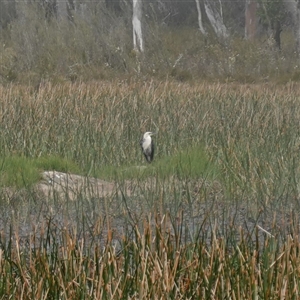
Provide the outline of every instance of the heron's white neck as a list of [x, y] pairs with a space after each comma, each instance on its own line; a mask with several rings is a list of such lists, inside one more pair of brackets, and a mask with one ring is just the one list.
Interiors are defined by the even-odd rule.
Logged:
[[151, 144], [151, 140], [152, 140], [150, 135], [146, 135], [146, 137], [144, 134], [143, 142], [143, 146], [146, 148], [148, 148]]

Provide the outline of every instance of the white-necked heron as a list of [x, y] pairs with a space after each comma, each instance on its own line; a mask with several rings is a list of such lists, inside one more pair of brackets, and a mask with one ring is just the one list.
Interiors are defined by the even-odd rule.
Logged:
[[148, 163], [151, 163], [153, 159], [155, 150], [154, 143], [151, 137], [151, 136], [155, 134], [156, 133], [150, 132], [145, 132], [142, 139], [140, 142], [140, 146], [141, 144], [142, 151]]

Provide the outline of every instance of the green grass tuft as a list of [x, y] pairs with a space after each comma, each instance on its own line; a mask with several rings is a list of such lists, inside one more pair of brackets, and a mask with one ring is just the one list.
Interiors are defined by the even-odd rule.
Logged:
[[48, 170], [54, 170], [62, 172], [64, 172], [81, 173], [79, 167], [72, 161], [58, 156], [52, 155], [48, 156], [44, 156], [40, 157], [35, 160], [35, 166], [39, 168], [39, 169]]
[[0, 179], [1, 181], [0, 186], [13, 186], [17, 188], [28, 187], [35, 183], [39, 181], [41, 177], [41, 171], [46, 170], [54, 170], [64, 172], [69, 172], [80, 173], [79, 167], [74, 163], [66, 159], [55, 156], [44, 156], [36, 159], [23, 156], [13, 155], [15, 156], [10, 156], [0, 159], [1, 164], [0, 175]]
[[196, 145], [181, 151], [180, 151], [172, 156], [156, 157], [151, 164], [145, 163], [133, 166], [125, 165], [118, 167], [112, 166], [105, 166], [95, 171], [94, 176], [104, 179], [112, 180], [117, 178], [126, 179], [144, 179], [151, 177], [166, 178], [172, 176], [178, 176], [178, 178], [189, 178], [193, 179], [207, 177], [211, 178], [217, 175], [217, 168], [211, 163], [203, 147], [198, 145]]
[[179, 152], [173, 156], [163, 158], [157, 162], [157, 168], [159, 171], [160, 176], [166, 177], [172, 175], [176, 174], [179, 178], [186, 177], [191, 178], [195, 178], [211, 176], [216, 174], [216, 167], [210, 162], [208, 157], [203, 147], [201, 146], [193, 146], [190, 148], [188, 148]]
[[29, 186], [36, 182], [40, 179], [40, 175], [38, 170], [34, 164], [33, 160], [22, 156], [9, 156], [11, 157], [1, 158], [1, 171], [0, 175], [1, 181], [1, 186], [14, 186], [18, 188]]

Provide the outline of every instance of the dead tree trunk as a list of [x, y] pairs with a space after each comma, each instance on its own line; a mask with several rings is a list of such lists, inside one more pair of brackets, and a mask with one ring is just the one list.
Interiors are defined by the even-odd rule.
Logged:
[[140, 0], [133, 0], [133, 14], [132, 18], [133, 32], [133, 42], [134, 50], [142, 52], [144, 51], [143, 39], [142, 34], [142, 27], [141, 23], [142, 13], [142, 1]]
[[198, 18], [198, 22], [199, 30], [200, 30], [202, 34], [206, 35], [207, 33], [203, 25], [202, 18], [202, 14], [201, 9], [200, 2], [199, 0], [195, 0], [197, 9]]
[[227, 38], [229, 35], [228, 31], [224, 23], [222, 13], [222, 4], [220, 0], [219, 3], [219, 8], [216, 2], [208, 0], [204, 0], [204, 6], [206, 14], [211, 25], [213, 29], [217, 36], [223, 38]]

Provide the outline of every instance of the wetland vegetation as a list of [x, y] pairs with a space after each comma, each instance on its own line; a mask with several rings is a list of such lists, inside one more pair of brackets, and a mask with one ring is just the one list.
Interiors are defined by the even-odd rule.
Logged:
[[[270, 84], [251, 85], [206, 83], [180, 83], [171, 81], [153, 82], [128, 81], [51, 84], [45, 83], [36, 88], [14, 84], [0, 87], [0, 159], [1, 163], [0, 280], [0, 298], [5, 299], [205, 299], [297, 299], [299, 295], [299, 177], [299, 140], [300, 98], [299, 85], [295, 83], [278, 86]], [[87, 178], [99, 178], [114, 183], [115, 188], [109, 196], [101, 197], [91, 188], [88, 195], [82, 190], [72, 199], [55, 195], [42, 196], [34, 190], [43, 170], [51, 170], [80, 174]], [[156, 153], [153, 164], [146, 164], [139, 147], [139, 140], [145, 131], [158, 129]]]

